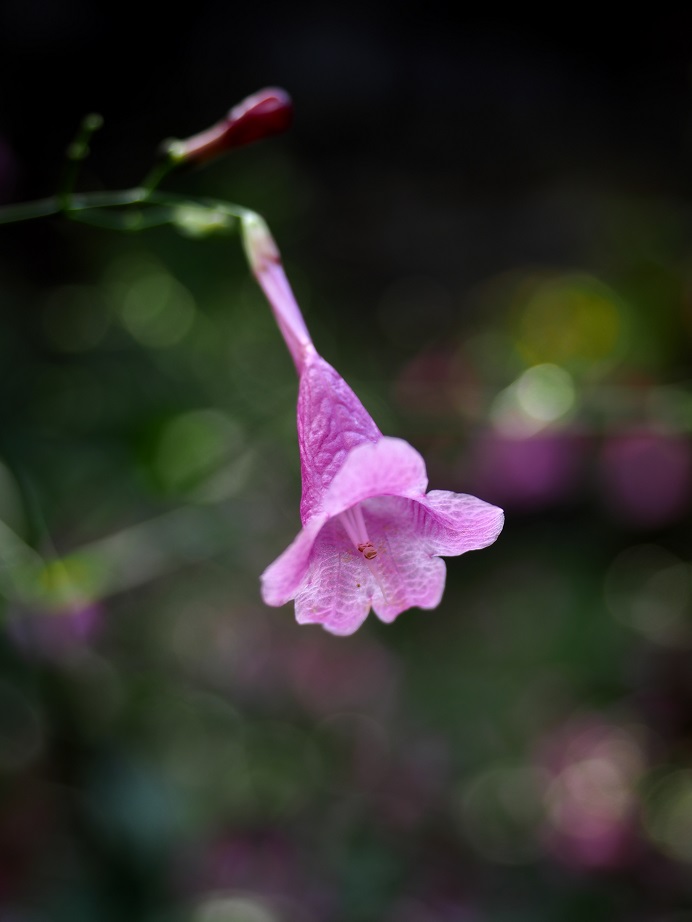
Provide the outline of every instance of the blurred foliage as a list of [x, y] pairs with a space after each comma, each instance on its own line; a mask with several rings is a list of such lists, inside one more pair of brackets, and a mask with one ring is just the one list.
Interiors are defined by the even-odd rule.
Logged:
[[692, 554], [689, 528], [692, 493], [691, 287], [692, 220], [674, 196], [566, 173], [505, 202], [444, 185], [457, 167], [442, 152], [439, 172], [425, 159], [418, 175], [365, 158], [344, 191], [329, 187], [288, 145], [239, 152], [236, 160], [173, 180], [179, 190], [237, 199], [265, 214], [285, 253], [288, 271], [319, 348], [353, 386], [384, 431], [410, 440], [427, 458], [432, 487], [474, 493], [507, 509], [506, 530], [492, 549], [448, 562], [448, 586], [437, 612], [408, 611], [390, 628], [371, 617], [358, 635], [344, 639], [294, 624], [292, 611], [263, 608], [257, 577], [292, 538], [298, 526], [299, 477], [293, 367], [231, 232], [206, 236], [196, 213], [180, 214], [179, 226], [125, 236], [56, 220], [3, 229], [0, 253], [0, 612], [0, 919], [21, 922], [142, 919], [154, 922], [582, 922], [681, 922], [692, 915]]

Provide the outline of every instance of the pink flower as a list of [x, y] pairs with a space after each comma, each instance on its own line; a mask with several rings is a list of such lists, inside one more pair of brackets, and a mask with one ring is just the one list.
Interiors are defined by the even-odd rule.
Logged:
[[277, 248], [262, 219], [249, 213], [243, 220], [244, 243], [253, 272], [265, 292], [299, 374], [298, 431], [302, 479], [301, 519], [303, 527], [294, 541], [262, 575], [262, 593], [265, 603], [278, 607], [293, 599], [298, 623], [319, 623], [333, 634], [350, 635], [363, 623], [371, 607], [382, 621], [391, 622], [408, 607], [436, 608], [443, 594], [446, 571], [442, 556], [454, 556], [493, 544], [503, 527], [503, 511], [472, 496], [444, 491], [426, 492], [428, 482], [424, 461], [412, 446], [400, 439], [383, 436], [350, 387], [316, 351], [283, 270]]

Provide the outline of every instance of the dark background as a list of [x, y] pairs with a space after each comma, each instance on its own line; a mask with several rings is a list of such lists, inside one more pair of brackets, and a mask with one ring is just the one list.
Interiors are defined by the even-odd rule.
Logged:
[[384, 432], [409, 439], [427, 458], [432, 487], [475, 493], [507, 509], [506, 531], [490, 550], [448, 562], [448, 590], [437, 612], [409, 611], [388, 628], [371, 616], [357, 636], [341, 639], [294, 623], [292, 611], [262, 606], [257, 577], [297, 531], [299, 488], [293, 369], [233, 236], [190, 240], [167, 228], [127, 236], [55, 218], [0, 228], [0, 906], [1, 922], [93, 919], [216, 922], [532, 922], [581, 919], [674, 922], [692, 918], [691, 450], [692, 128], [689, 15], [607, 19], [572, 9], [563, 18], [452, 16], [441, 6], [350, 5], [340, 10], [196, 4], [175, 15], [135, 5], [5, 3], [0, 13], [0, 198], [9, 203], [53, 194], [79, 120], [91, 110], [105, 117], [79, 181], [81, 190], [129, 187], [147, 173], [162, 139], [195, 134], [260, 86], [282, 85], [295, 100], [292, 132], [166, 180], [172, 191], [224, 197], [262, 212], [275, 234], [317, 346], [356, 390]]

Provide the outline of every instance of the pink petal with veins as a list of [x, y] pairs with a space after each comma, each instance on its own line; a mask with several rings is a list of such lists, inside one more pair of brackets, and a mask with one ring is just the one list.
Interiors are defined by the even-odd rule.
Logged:
[[318, 623], [331, 632], [342, 635], [353, 633], [364, 621], [372, 606], [382, 621], [391, 622], [400, 613], [413, 606], [430, 609], [438, 605], [442, 596], [445, 580], [445, 565], [442, 560], [427, 553], [416, 535], [416, 519], [412, 509], [414, 501], [393, 497], [383, 497], [363, 503], [363, 514], [369, 529], [376, 537], [377, 557], [369, 562], [354, 548], [338, 519], [332, 519], [321, 530], [315, 542], [307, 575], [296, 597], [296, 616], [299, 623]]
[[320, 509], [325, 492], [351, 450], [366, 442], [377, 442], [381, 437], [380, 431], [352, 390], [335, 370], [316, 353], [308, 356], [301, 375], [298, 400], [298, 432], [303, 489], [300, 511], [303, 524]]
[[350, 452], [332, 482], [324, 498], [323, 509], [330, 515], [336, 515], [364, 500], [376, 496], [392, 495], [421, 499], [428, 484], [425, 464], [421, 455], [408, 443], [401, 439], [382, 436], [378, 442], [361, 444]]
[[423, 502], [432, 515], [435, 525], [431, 532], [432, 552], [444, 556], [457, 556], [469, 551], [485, 548], [494, 542], [502, 530], [504, 523], [504, 515], [503, 510], [474, 496], [446, 491], [431, 491], [425, 495]]
[[[299, 623], [319, 623], [332, 633], [344, 635], [354, 632], [365, 619], [371, 607], [382, 621], [390, 622], [411, 606], [430, 610], [439, 604], [444, 590], [446, 567], [439, 554], [454, 556], [487, 546], [495, 540], [503, 524], [503, 511], [474, 497], [442, 491], [434, 491], [417, 499], [399, 495], [381, 495], [365, 498], [358, 504], [377, 555], [368, 561], [354, 546], [337, 512], [327, 522], [322, 516], [309, 523], [289, 548], [263, 575], [263, 597], [270, 604], [281, 604], [295, 596], [285, 594], [289, 585], [295, 588], [296, 616]], [[276, 587], [283, 577], [283, 592], [277, 594]], [[383, 438], [383, 442], [398, 443], [402, 440]], [[418, 453], [404, 442], [404, 446], [414, 455]], [[334, 509], [345, 510], [338, 504]]]
[[315, 540], [319, 534], [322, 527], [327, 520], [327, 516], [318, 516], [313, 519], [296, 537], [289, 547], [264, 571], [261, 577], [261, 589], [263, 599], [267, 605], [279, 606], [294, 598], [309, 566]]

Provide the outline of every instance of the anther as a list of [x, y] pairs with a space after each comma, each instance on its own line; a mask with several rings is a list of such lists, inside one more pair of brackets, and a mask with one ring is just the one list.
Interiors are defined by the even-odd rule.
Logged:
[[366, 560], [370, 560], [374, 559], [377, 555], [377, 551], [369, 541], [368, 543], [357, 544], [357, 550], [362, 553]]

